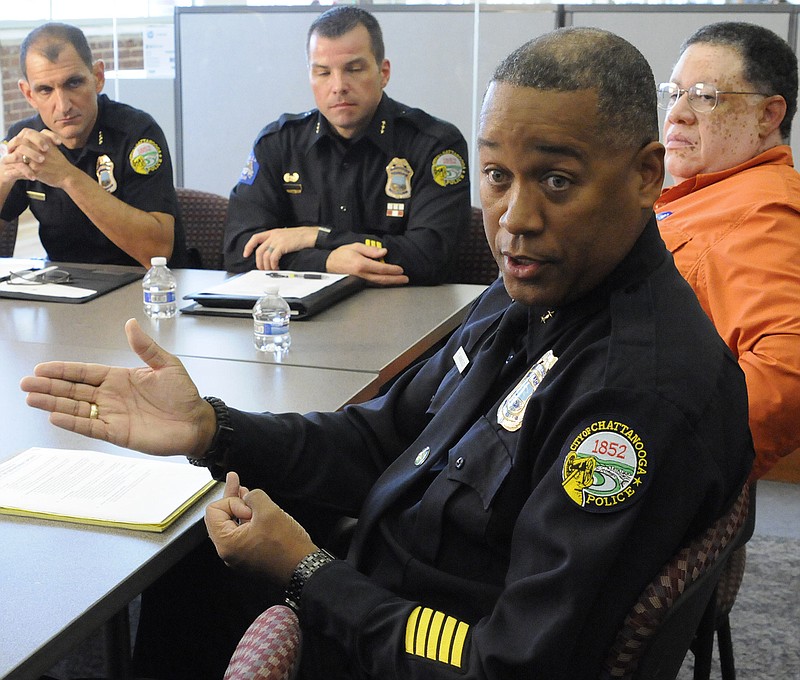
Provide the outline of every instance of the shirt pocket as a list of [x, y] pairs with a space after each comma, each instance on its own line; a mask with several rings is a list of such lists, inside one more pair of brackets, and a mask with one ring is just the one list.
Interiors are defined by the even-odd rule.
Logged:
[[301, 193], [292, 193], [291, 189], [286, 189], [291, 207], [293, 217], [289, 221], [289, 226], [316, 226], [321, 224], [321, 205], [319, 195], [315, 192], [304, 188]]

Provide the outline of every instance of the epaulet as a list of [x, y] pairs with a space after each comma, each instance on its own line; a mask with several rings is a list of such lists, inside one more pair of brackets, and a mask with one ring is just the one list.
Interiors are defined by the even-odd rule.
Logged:
[[449, 135], [462, 136], [457, 128], [452, 124], [446, 121], [431, 115], [420, 109], [399, 104], [399, 110], [396, 120], [404, 122], [411, 125], [421, 132], [437, 137], [441, 137]]
[[308, 121], [317, 113], [316, 108], [308, 111], [296, 114], [288, 113], [284, 113], [276, 120], [270, 123], [263, 128], [259, 134], [256, 141], [264, 137], [278, 132], [285, 127], [301, 124]]

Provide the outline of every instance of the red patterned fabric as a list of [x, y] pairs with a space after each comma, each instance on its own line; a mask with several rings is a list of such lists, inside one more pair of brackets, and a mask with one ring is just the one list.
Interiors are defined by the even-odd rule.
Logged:
[[721, 518], [711, 527], [680, 550], [647, 587], [629, 614], [613, 645], [605, 664], [605, 677], [624, 679], [632, 677], [637, 669], [639, 661], [670, 607], [680, 598], [686, 588], [711, 566], [728, 543], [735, 539], [746, 518], [749, 504], [749, 485], [745, 485], [729, 513]]
[[299, 663], [301, 643], [300, 627], [296, 614], [286, 606], [275, 605], [263, 612], [249, 627], [237, 646], [224, 676], [224, 680], [291, 680], [295, 675]]

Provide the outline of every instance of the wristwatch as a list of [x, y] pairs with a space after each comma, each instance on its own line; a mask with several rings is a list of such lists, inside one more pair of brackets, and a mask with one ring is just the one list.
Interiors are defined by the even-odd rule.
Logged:
[[187, 457], [189, 463], [196, 466], [209, 468], [211, 473], [215, 478], [225, 473], [227, 455], [233, 430], [227, 405], [219, 398], [208, 396], [203, 397], [215, 410], [217, 428], [209, 449], [203, 458]]
[[297, 613], [299, 610], [302, 591], [307, 581], [318, 568], [337, 559], [323, 548], [315, 552], [308, 555], [300, 561], [293, 573], [289, 584], [285, 592], [285, 603]]

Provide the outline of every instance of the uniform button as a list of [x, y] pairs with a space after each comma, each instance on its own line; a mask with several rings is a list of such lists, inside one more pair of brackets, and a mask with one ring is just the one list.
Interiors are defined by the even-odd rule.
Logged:
[[455, 461], [455, 465], [456, 469], [462, 469], [465, 463], [464, 457], [460, 457]]
[[343, 212], [347, 212], [347, 207], [343, 205], [342, 205], [338, 208]]

